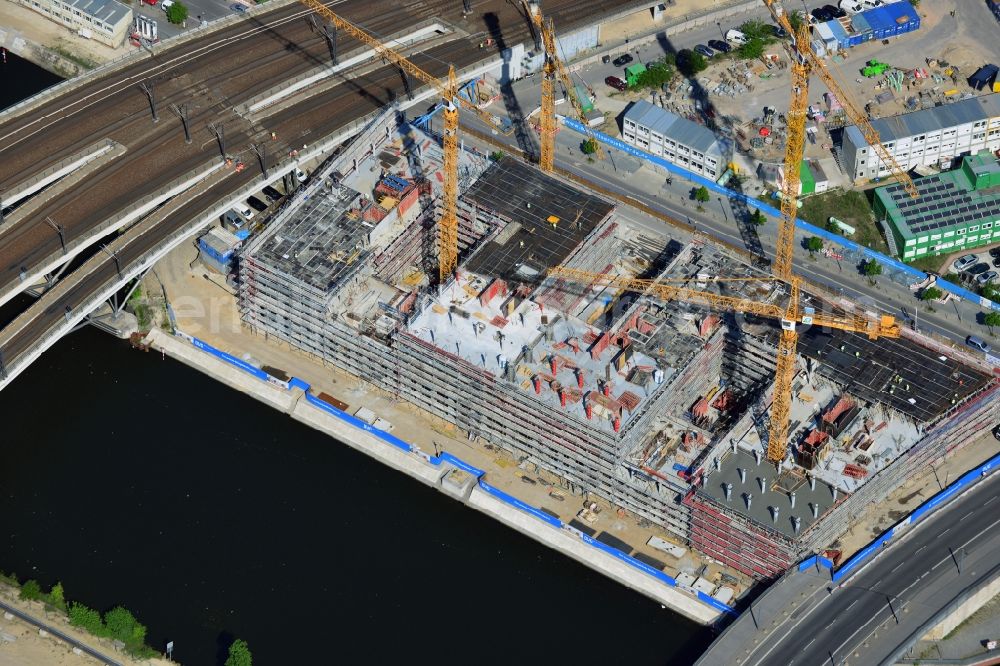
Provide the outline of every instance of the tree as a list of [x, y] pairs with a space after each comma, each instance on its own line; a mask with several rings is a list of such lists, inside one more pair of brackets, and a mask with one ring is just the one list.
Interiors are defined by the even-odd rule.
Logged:
[[694, 191], [694, 199], [700, 203], [707, 203], [710, 199], [710, 194], [705, 186], [701, 186]]
[[794, 11], [796, 12], [789, 13], [787, 17], [791, 26], [796, 34], [797, 34], [800, 28], [803, 24], [805, 20], [802, 11]]
[[739, 58], [746, 60], [751, 60], [759, 58], [763, 55], [765, 47], [765, 42], [762, 38], [754, 37], [737, 49], [737, 54]]
[[71, 624], [81, 628], [96, 636], [106, 636], [107, 632], [100, 614], [97, 611], [79, 603], [74, 602], [70, 604], [68, 615]]
[[762, 226], [766, 224], [767, 218], [759, 209], [755, 209], [749, 218], [751, 223], [757, 226]]
[[592, 138], [588, 138], [581, 144], [581, 149], [584, 154], [591, 155], [597, 152], [597, 148], [598, 148], [596, 140]]
[[51, 589], [49, 596], [49, 601], [51, 605], [64, 611], [66, 611], [66, 604], [63, 587], [59, 581]]
[[807, 238], [807, 248], [810, 254], [822, 250], [823, 246], [823, 239], [815, 236]]
[[1000, 326], [1000, 312], [989, 312], [984, 315], [983, 320], [985, 325], [989, 328], [992, 336], [993, 329]]
[[826, 230], [832, 233], [839, 233], [840, 229], [838, 225], [834, 222], [832, 218], [827, 221], [825, 225]]
[[110, 636], [122, 641], [131, 649], [141, 647], [144, 643], [146, 632], [146, 627], [138, 622], [131, 612], [120, 605], [104, 614], [104, 624]]
[[883, 273], [883, 267], [877, 260], [872, 259], [864, 263], [863, 270], [864, 274], [869, 277], [873, 283], [875, 278]]
[[646, 70], [639, 75], [636, 79], [635, 87], [659, 90], [672, 79], [674, 73], [671, 65], [662, 61], [647, 64]]
[[166, 14], [169, 22], [173, 24], [181, 24], [185, 22], [188, 16], [188, 8], [181, 1], [175, 1], [167, 10]]
[[224, 666], [252, 666], [252, 655], [246, 642], [240, 639], [237, 639], [230, 645], [227, 659], [226, 660]]
[[707, 68], [708, 63], [704, 56], [699, 53], [686, 49], [678, 52], [676, 60], [678, 69], [683, 75], [690, 77], [702, 71]]
[[504, 156], [504, 152], [497, 150], [489, 154], [489, 158], [495, 162], [499, 162]]
[[1000, 289], [991, 281], [983, 285], [980, 290], [980, 295], [990, 300], [1000, 302]]
[[740, 33], [741, 32], [750, 40], [757, 38], [762, 40], [770, 36], [770, 30], [763, 21], [755, 19], [746, 20], [739, 28]]
[[930, 301], [940, 299], [943, 295], [942, 290], [936, 287], [928, 287], [923, 289], [920, 296], [921, 300], [926, 301]]
[[23, 600], [38, 600], [42, 598], [42, 592], [39, 583], [35, 580], [28, 580], [22, 585], [19, 596]]

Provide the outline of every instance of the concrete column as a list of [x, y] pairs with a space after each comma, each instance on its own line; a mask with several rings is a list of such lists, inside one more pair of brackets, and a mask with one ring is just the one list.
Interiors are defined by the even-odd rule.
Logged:
[[796, 493], [792, 491], [789, 495], [790, 502], [791, 508], [795, 508], [796, 497]]
[[775, 523], [777, 522], [779, 514], [779, 508], [776, 506], [771, 506], [773, 507], [769, 507], [772, 517], [772, 522]]
[[749, 510], [750, 507], [753, 499], [752, 493], [744, 493], [744, 497], [747, 509]]
[[727, 502], [731, 500], [731, 493], [733, 486], [731, 483], [725, 483], [723, 486], [725, 494], [726, 500]]
[[812, 512], [813, 518], [816, 519], [818, 517], [819, 505], [814, 503], [810, 503], [810, 507]]
[[764, 494], [766, 493], [766, 478], [762, 477], [758, 477], [757, 479], [761, 490], [761, 493]]

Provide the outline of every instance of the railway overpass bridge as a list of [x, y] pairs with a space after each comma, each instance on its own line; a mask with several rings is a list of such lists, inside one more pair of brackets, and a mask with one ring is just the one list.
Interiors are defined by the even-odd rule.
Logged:
[[[0, 390], [13, 380], [31, 361], [171, 247], [194, 234], [237, 201], [313, 157], [330, 153], [389, 105], [402, 109], [435, 95], [433, 90], [405, 80], [398, 69], [381, 61], [370, 48], [342, 34], [336, 40], [336, 63], [329, 43], [311, 20], [312, 12], [290, 0], [280, 0], [276, 9], [228, 18], [51, 88], [0, 115], [0, 307], [40, 281], [45, 287], [40, 297], [0, 329]], [[478, 0], [466, 16], [459, 0], [429, 0], [419, 3], [391, 3], [384, 0], [332, 0], [327, 6], [403, 53], [430, 74], [444, 76], [452, 63], [463, 80], [521, 65], [510, 61], [531, 48], [531, 32], [517, 2]], [[544, 8], [562, 34], [597, 39], [594, 25], [659, 4], [645, 0], [609, 3], [598, 0], [546, 0]], [[240, 172], [225, 166], [225, 154], [248, 165]]]

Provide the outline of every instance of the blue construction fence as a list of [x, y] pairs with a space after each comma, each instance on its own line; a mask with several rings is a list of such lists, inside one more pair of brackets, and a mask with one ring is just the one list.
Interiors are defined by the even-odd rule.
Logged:
[[[779, 209], [749, 195], [729, 189], [710, 179], [690, 171], [670, 162], [663, 158], [639, 149], [620, 140], [593, 129], [587, 128], [579, 121], [563, 116], [559, 117], [565, 126], [583, 135], [591, 135], [603, 143], [613, 147], [635, 157], [654, 164], [691, 181], [731, 200], [737, 200], [762, 211], [768, 215], [780, 218], [781, 213]], [[927, 275], [923, 272], [893, 258], [866, 247], [837, 234], [796, 218], [796, 227], [806, 232], [851, 251], [860, 253], [868, 259], [873, 259], [886, 267], [900, 271], [912, 276], [915, 281], [926, 279]], [[964, 288], [939, 278], [935, 286], [982, 307], [987, 307], [1000, 311], [1000, 305]]]
[[[478, 486], [486, 493], [513, 507], [530, 515], [557, 529], [565, 529], [579, 535], [582, 541], [611, 555], [637, 569], [672, 587], [678, 587], [675, 579], [626, 553], [605, 544], [568, 526], [559, 519], [491, 485], [484, 480], [485, 471], [445, 451], [433, 456], [425, 454], [417, 447], [387, 432], [343, 411], [310, 393], [311, 384], [295, 376], [284, 382], [247, 362], [194, 337], [178, 331], [176, 335], [191, 342], [195, 347], [261, 380], [289, 390], [301, 388], [308, 403], [344, 422], [368, 433], [399, 450], [419, 455], [429, 463], [436, 466], [446, 463], [471, 474], [477, 481]], [[735, 615], [735, 609], [700, 591], [696, 595], [702, 602], [722, 612]]]
[[[849, 559], [832, 574], [832, 581], [837, 582], [844, 579], [877, 553], [892, 543], [893, 539], [905, 532], [908, 528], [926, 517], [950, 499], [967, 489], [978, 480], [986, 476], [1000, 465], [1000, 453], [979, 466], [967, 472], [957, 480], [919, 506], [906, 517], [878, 537]], [[799, 565], [799, 571], [803, 570], [805, 562]]]

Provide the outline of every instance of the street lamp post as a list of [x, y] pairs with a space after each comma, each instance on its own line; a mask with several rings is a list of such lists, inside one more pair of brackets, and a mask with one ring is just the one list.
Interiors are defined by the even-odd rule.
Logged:
[[719, 28], [721, 36], [722, 36], [723, 40], [725, 39], [725, 33], [722, 28], [721, 26], [721, 22], [720, 21], [716, 21], [717, 27]]

